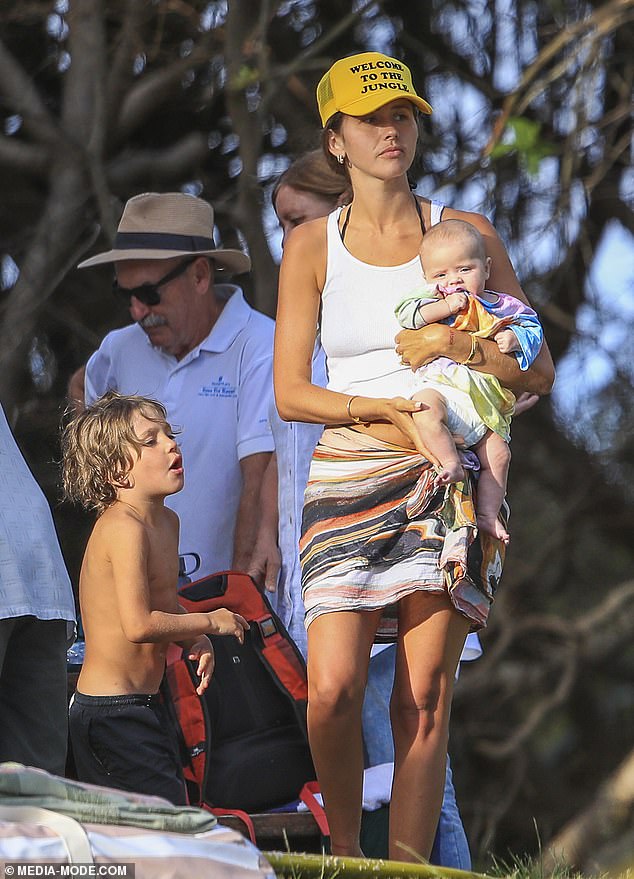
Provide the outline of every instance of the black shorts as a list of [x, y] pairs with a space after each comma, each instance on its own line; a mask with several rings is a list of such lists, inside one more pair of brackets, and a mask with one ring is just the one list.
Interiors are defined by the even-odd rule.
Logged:
[[162, 796], [177, 805], [187, 804], [186, 791], [179, 758], [176, 736], [170, 719], [159, 694], [138, 694], [103, 696], [91, 696], [76, 692], [69, 707], [69, 723], [72, 751], [78, 778], [81, 781], [133, 792]]

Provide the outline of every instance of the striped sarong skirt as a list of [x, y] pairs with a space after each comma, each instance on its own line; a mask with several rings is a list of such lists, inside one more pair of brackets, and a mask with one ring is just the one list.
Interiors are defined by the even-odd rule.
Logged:
[[306, 627], [319, 615], [330, 612], [385, 609], [377, 640], [394, 636], [397, 601], [415, 591], [446, 592], [457, 610], [470, 620], [472, 631], [485, 626], [502, 570], [505, 546], [488, 534], [479, 535], [476, 525], [473, 478], [444, 487], [434, 488], [435, 470], [417, 451], [387, 443], [350, 428], [325, 429], [314, 453], [305, 495], [300, 550], [302, 573], [302, 594], [306, 610]]

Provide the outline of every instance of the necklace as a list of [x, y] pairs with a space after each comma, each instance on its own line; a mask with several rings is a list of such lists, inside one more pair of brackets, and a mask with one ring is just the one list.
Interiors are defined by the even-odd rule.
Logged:
[[[345, 235], [349, 224], [352, 206], [352, 202], [348, 207], [343, 225], [341, 228], [340, 233], [342, 244], [345, 240]], [[419, 218], [422, 234], [424, 235], [426, 231], [421, 209], [420, 204], [416, 197], [412, 192], [412, 196], [414, 201], [415, 208]]]

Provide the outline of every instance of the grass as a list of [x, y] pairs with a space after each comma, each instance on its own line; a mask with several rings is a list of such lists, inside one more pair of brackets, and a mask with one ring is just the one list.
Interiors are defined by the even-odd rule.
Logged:
[[[488, 875], [435, 866], [424, 863], [416, 864], [374, 859], [343, 858], [316, 854], [300, 854], [288, 852], [264, 852], [265, 856], [270, 863], [279, 879], [376, 879], [461, 879], [589, 879], [582, 874], [563, 865], [556, 867], [553, 872], [545, 873], [540, 858], [513, 857], [510, 862], [496, 860]], [[634, 879], [634, 869], [626, 869], [618, 874], [605, 874], [592, 879]]]

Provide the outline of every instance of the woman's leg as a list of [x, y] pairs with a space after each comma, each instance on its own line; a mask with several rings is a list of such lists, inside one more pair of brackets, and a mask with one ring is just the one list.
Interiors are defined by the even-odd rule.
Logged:
[[429, 858], [438, 822], [444, 789], [449, 716], [455, 672], [469, 627], [469, 621], [455, 610], [446, 594], [417, 592], [399, 601], [399, 633], [395, 680], [391, 706], [392, 725], [395, 745], [395, 768], [390, 815], [390, 858], [414, 862], [418, 857]]
[[367, 676], [370, 649], [381, 611], [327, 613], [317, 617], [308, 629], [308, 726], [311, 749], [330, 827], [332, 854], [362, 857], [359, 840], [361, 816], [363, 765], [363, 745], [361, 731], [361, 712]]
[[448, 755], [446, 769], [446, 775], [443, 799], [437, 830], [430, 858], [432, 864], [468, 871], [472, 869], [469, 845], [457, 803], [452, 777], [452, 772]]

